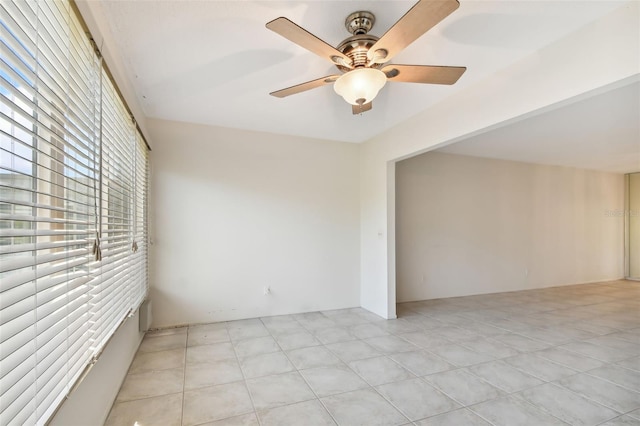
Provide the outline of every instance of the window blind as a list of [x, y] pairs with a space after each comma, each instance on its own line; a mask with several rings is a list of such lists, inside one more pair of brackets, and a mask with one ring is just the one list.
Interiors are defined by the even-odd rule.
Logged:
[[95, 359], [124, 318], [139, 306], [147, 292], [147, 242], [146, 208], [148, 180], [148, 162], [146, 145], [68, 1], [43, 0], [30, 2], [18, 0], [0, 2], [0, 381], [0, 424], [41, 424], [46, 422], [83, 372]]

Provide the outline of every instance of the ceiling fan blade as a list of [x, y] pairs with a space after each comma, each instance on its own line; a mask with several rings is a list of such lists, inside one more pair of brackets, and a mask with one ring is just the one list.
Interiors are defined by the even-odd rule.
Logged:
[[351, 59], [330, 45], [283, 16], [276, 19], [267, 23], [266, 27], [296, 44], [326, 59], [332, 63], [349, 67], [353, 67]]
[[382, 68], [382, 71], [386, 74], [389, 81], [418, 83], [431, 84], [438, 84], [451, 85], [457, 82], [458, 80], [466, 70], [466, 67], [440, 66], [414, 65], [400, 65], [392, 64]]
[[324, 85], [330, 84], [335, 82], [339, 76], [335, 75], [331, 75], [333, 76], [328, 76], [296, 85], [288, 88], [283, 89], [270, 93], [270, 95], [280, 98], [282, 98], [299, 93], [323, 86]]
[[388, 61], [422, 35], [458, 8], [459, 4], [458, 0], [420, 0], [381, 37], [371, 48], [368, 53], [368, 58], [374, 62], [379, 63], [384, 63]]
[[370, 110], [372, 109], [372, 102], [371, 102], [361, 105], [352, 105], [352, 111], [353, 115], [357, 115]]

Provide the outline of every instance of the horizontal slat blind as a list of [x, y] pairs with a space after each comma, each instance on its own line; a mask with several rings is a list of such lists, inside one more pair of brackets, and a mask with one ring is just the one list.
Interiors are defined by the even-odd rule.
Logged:
[[133, 205], [132, 192], [133, 181], [132, 140], [135, 134], [135, 128], [115, 89], [110, 85], [108, 76], [102, 72], [102, 138], [104, 142], [102, 146], [102, 213], [103, 221], [101, 229], [102, 266], [102, 278], [97, 300], [103, 319], [96, 329], [96, 341], [99, 345], [109, 337], [130, 309], [130, 286], [131, 280], [129, 266], [132, 242], [132, 209]]
[[[2, 97], [0, 131], [0, 198], [0, 245], [7, 246], [18, 243], [32, 243], [37, 246], [35, 225], [29, 218], [37, 216], [34, 206], [37, 197], [38, 181], [36, 177], [38, 150], [36, 130], [37, 115], [38, 29], [37, 10], [31, 9], [35, 4], [2, 2], [0, 6], [3, 10], [0, 16], [2, 20], [1, 79], [0, 93]], [[10, 253], [3, 255], [0, 274], [2, 309], [0, 313], [0, 392], [0, 424], [10, 424], [34, 423], [36, 419], [37, 368], [37, 337], [36, 326], [37, 318], [36, 275], [33, 259], [39, 254], [35, 251], [27, 253]], [[7, 263], [23, 259], [31, 263], [22, 268], [8, 269]], [[10, 220], [5, 216], [21, 216], [26, 220]], [[42, 181], [41, 186], [46, 185], [49, 179]]]
[[[132, 120], [67, 0], [14, 1], [4, 0], [0, 7], [0, 425], [41, 424], [47, 421], [81, 374], [100, 351], [129, 312], [140, 304], [147, 294], [146, 218], [147, 176], [147, 149]], [[102, 256], [96, 255], [96, 244]]]
[[135, 181], [134, 198], [134, 232], [133, 236], [135, 244], [134, 256], [132, 258], [133, 267], [135, 271], [135, 285], [134, 285], [136, 305], [140, 305], [148, 293], [148, 253], [147, 200], [147, 194], [149, 171], [149, 165], [147, 153], [147, 146], [139, 132], [136, 132], [135, 157]]

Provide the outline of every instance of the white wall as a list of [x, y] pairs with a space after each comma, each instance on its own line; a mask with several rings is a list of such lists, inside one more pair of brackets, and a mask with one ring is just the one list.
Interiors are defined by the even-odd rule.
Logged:
[[[359, 306], [359, 228], [358, 145], [149, 119], [147, 123], [154, 146], [152, 157], [152, 196], [150, 209], [153, 213], [151, 298], [153, 302], [154, 327], [158, 327]], [[263, 295], [264, 286], [271, 286], [271, 295]]]
[[624, 218], [607, 215], [608, 211], [621, 211], [624, 207], [624, 175], [564, 167], [539, 165], [433, 152], [414, 157], [396, 164], [396, 194], [397, 294], [399, 302], [507, 291], [619, 279], [624, 276]]
[[144, 335], [139, 332], [139, 317], [137, 312], [132, 317], [128, 318], [116, 332], [87, 376], [64, 403], [48, 425], [50, 426], [102, 426], [106, 420], [131, 363]]
[[391, 163], [435, 148], [554, 107], [555, 104], [577, 100], [600, 90], [609, 90], [617, 85], [637, 81], [640, 75], [640, 2], [630, 1], [613, 12], [474, 85], [452, 96], [362, 145], [360, 185], [361, 189], [361, 306], [389, 319], [395, 317], [394, 281], [393, 228], [390, 206], [394, 196], [393, 175], [389, 173]]

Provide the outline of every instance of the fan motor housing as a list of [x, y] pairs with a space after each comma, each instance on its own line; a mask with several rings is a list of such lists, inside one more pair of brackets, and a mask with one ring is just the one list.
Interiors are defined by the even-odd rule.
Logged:
[[[354, 68], [357, 68], [366, 66], [368, 62], [367, 53], [373, 45], [377, 42], [378, 38], [372, 35], [366, 34], [355, 35], [343, 40], [337, 48], [341, 52], [351, 59]], [[344, 72], [348, 72], [350, 68], [340, 65], [336, 65], [338, 69]], [[376, 63], [373, 67], [379, 67]]]
[[[369, 63], [367, 56], [368, 50], [377, 42], [378, 37], [368, 34], [375, 23], [375, 15], [367, 11], [357, 11], [346, 17], [345, 24], [345, 28], [353, 35], [342, 41], [337, 47], [337, 49], [352, 60], [353, 68], [365, 67]], [[348, 72], [352, 68], [337, 64], [337, 68], [344, 72]], [[379, 65], [374, 64], [373, 67], [379, 68]]]

